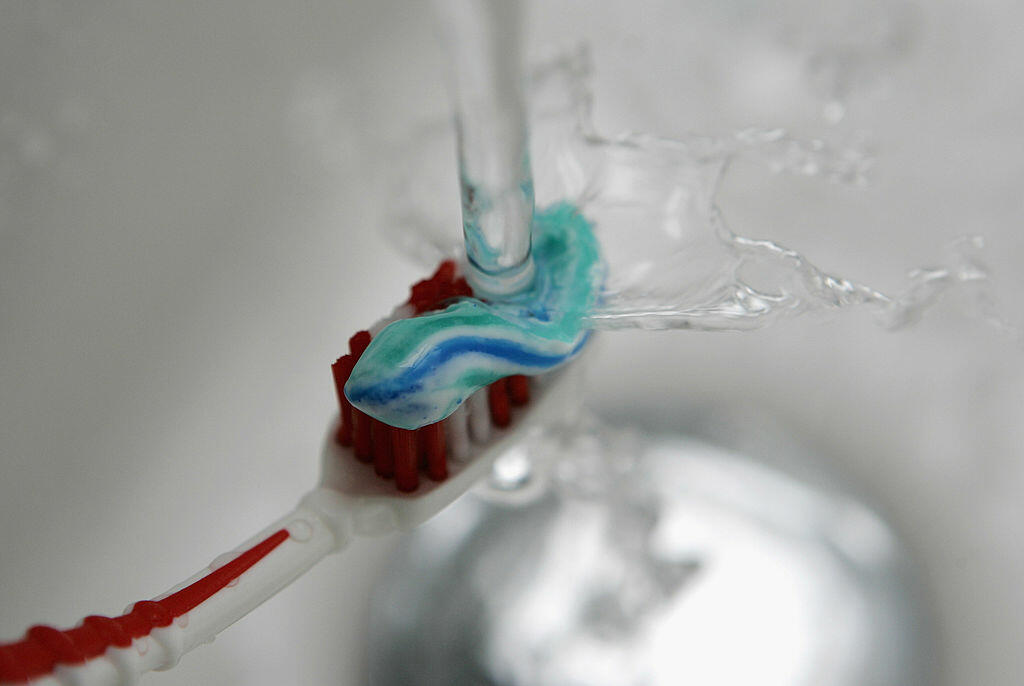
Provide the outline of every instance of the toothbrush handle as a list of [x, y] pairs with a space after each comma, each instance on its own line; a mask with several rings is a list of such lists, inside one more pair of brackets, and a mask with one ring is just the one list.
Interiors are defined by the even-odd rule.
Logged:
[[153, 600], [137, 602], [123, 615], [115, 618], [89, 616], [76, 628], [63, 631], [45, 626], [31, 627], [21, 641], [0, 645], [0, 684], [53, 684], [83, 686], [112, 686], [135, 684], [143, 672], [171, 669], [186, 651], [212, 640], [216, 635], [289, 584], [328, 554], [339, 550], [350, 541], [346, 518], [338, 516], [337, 495], [318, 488], [303, 498], [298, 507], [202, 571]]

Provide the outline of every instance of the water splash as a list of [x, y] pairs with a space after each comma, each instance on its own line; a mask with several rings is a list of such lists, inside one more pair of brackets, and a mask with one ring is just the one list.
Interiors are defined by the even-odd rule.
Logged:
[[[999, 315], [988, 271], [982, 259], [983, 240], [969, 236], [951, 243], [945, 263], [911, 270], [901, 291], [890, 293], [822, 269], [798, 250], [769, 239], [739, 235], [730, 229], [716, 198], [733, 162], [749, 160], [770, 172], [818, 178], [830, 183], [865, 185], [875, 159], [863, 139], [840, 145], [819, 139], [801, 140], [780, 129], [748, 129], [722, 136], [688, 136], [677, 140], [630, 132], [608, 137], [596, 131], [592, 123], [593, 98], [589, 89], [590, 59], [584, 48], [542, 64], [531, 74], [531, 147], [538, 207], [563, 199], [575, 203], [595, 225], [610, 269], [602, 300], [586, 319], [593, 329], [658, 329], [749, 330], [804, 313], [856, 308], [870, 310], [881, 327], [896, 328], [912, 323], [952, 289], [967, 294], [973, 314], [1017, 336]], [[460, 252], [457, 208], [446, 201], [458, 198], [448, 128], [439, 122], [417, 131], [415, 140], [402, 146], [403, 170], [392, 197], [399, 198], [389, 222], [400, 250], [428, 264]]]

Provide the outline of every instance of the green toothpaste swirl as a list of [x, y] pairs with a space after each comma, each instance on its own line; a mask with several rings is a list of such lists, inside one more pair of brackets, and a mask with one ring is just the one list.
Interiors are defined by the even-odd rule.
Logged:
[[532, 233], [535, 278], [531, 288], [498, 304], [466, 297], [440, 311], [394, 322], [377, 334], [356, 364], [343, 390], [353, 406], [391, 426], [413, 429], [442, 420], [456, 410], [471, 394], [497, 380], [513, 374], [535, 375], [552, 370], [577, 355], [590, 336], [583, 326], [584, 317], [597, 302], [605, 273], [599, 247], [590, 223], [570, 204], [560, 203], [535, 214]]

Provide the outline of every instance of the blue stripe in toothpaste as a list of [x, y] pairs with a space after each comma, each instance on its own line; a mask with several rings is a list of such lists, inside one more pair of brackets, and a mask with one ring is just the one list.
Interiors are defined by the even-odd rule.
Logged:
[[344, 389], [350, 402], [365, 413], [389, 425], [413, 430], [449, 417], [471, 394], [502, 378], [514, 374], [535, 375], [551, 371], [575, 357], [590, 337], [582, 322], [599, 298], [604, 272], [599, 246], [589, 222], [569, 203], [559, 203], [535, 215], [533, 226], [533, 251], [536, 273], [532, 288], [499, 304], [466, 297], [439, 311], [393, 322], [379, 332], [356, 364]]

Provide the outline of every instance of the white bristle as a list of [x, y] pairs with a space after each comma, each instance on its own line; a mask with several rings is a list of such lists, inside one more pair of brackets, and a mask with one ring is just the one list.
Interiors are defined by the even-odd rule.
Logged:
[[491, 419], [486, 387], [473, 394], [465, 403], [468, 413], [469, 435], [475, 443], [485, 443], [491, 436]]
[[465, 406], [460, 406], [454, 413], [445, 420], [444, 425], [449, 456], [454, 462], [463, 463], [470, 457], [471, 448], [468, 425], [468, 412]]

